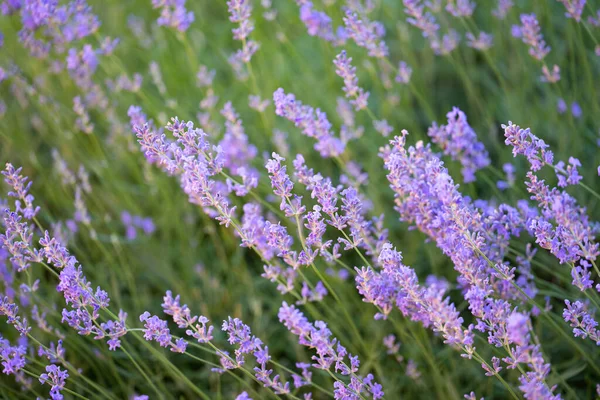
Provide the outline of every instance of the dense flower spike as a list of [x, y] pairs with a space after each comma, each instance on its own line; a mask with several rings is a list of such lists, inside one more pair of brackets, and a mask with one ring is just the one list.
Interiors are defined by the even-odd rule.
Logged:
[[50, 392], [50, 396], [52, 400], [59, 400], [63, 399], [61, 392], [64, 388], [66, 380], [69, 376], [68, 372], [62, 369], [58, 366], [53, 364], [46, 367], [46, 372], [40, 375], [39, 380], [42, 384], [46, 383], [51, 386]]
[[363, 296], [364, 301], [372, 303], [382, 310], [382, 314], [378, 314], [376, 318], [386, 318], [395, 306], [407, 317], [415, 321], [420, 321], [425, 327], [429, 327], [443, 336], [445, 343], [457, 347], [470, 357], [474, 350], [474, 345], [473, 325], [466, 328], [462, 327], [463, 321], [455, 307], [448, 298], [444, 298], [444, 291], [435, 286], [423, 287], [419, 284], [414, 270], [402, 264], [402, 256], [388, 242], [379, 256], [379, 263], [383, 268], [380, 273], [368, 267], [357, 268], [356, 282], [358, 291]]
[[15, 203], [15, 211], [22, 214], [26, 219], [33, 219], [40, 210], [38, 206], [34, 207], [33, 204], [34, 197], [29, 192], [32, 182], [26, 177], [20, 174], [22, 168], [15, 169], [10, 163], [7, 163], [5, 170], [1, 172], [3, 173], [5, 182], [13, 189], [7, 194], [10, 196], [16, 198]]
[[[599, 254], [599, 244], [595, 242], [595, 234], [584, 207], [579, 206], [575, 198], [564, 191], [549, 186], [535, 174], [542, 166], [547, 165], [555, 169], [560, 187], [578, 184], [581, 179], [577, 169], [581, 164], [577, 159], [571, 158], [566, 169], [564, 161], [554, 164], [553, 153], [548, 149], [548, 145], [531, 133], [529, 129], [522, 129], [509, 121], [509, 125], [503, 125], [505, 132], [506, 144], [513, 146], [513, 155], [521, 154], [526, 156], [530, 164], [530, 171], [528, 175], [527, 190], [532, 195], [531, 199], [538, 202], [542, 215], [531, 220], [530, 226], [540, 246], [549, 250], [558, 258], [561, 263], [577, 263], [583, 259], [594, 263]], [[585, 264], [580, 267], [587, 269]]]
[[156, 341], [161, 347], [170, 348], [171, 352], [185, 353], [187, 346], [187, 342], [181, 338], [174, 340], [171, 335], [166, 321], [162, 320], [156, 316], [151, 316], [150, 312], [144, 312], [139, 318], [141, 322], [144, 322], [144, 338], [149, 341]]
[[445, 10], [455, 17], [470, 17], [473, 13], [476, 6], [475, 2], [468, 0], [449, 0]]
[[[515, 214], [516, 221], [510, 223], [510, 232], [504, 228], [499, 231], [495, 218], [484, 218], [467, 199], [462, 196], [440, 160], [435, 156], [429, 147], [420, 142], [406, 149], [405, 143], [408, 132], [404, 131], [402, 136], [395, 138], [388, 149], [382, 154], [388, 174], [388, 179], [396, 197], [396, 208], [402, 220], [413, 224], [435, 241], [437, 245], [453, 262], [460, 275], [458, 281], [463, 288], [464, 296], [469, 305], [469, 309], [477, 321], [476, 329], [487, 334], [489, 344], [511, 349], [504, 361], [509, 364], [524, 363], [532, 370], [521, 376], [521, 389], [527, 398], [538, 392], [552, 394], [552, 389], [547, 386], [544, 380], [549, 371], [549, 366], [542, 358], [539, 347], [529, 338], [517, 344], [507, 334], [507, 318], [515, 310], [506, 299], [523, 298], [521, 291], [515, 291], [514, 270], [503, 260], [509, 237], [518, 234], [523, 224], [517, 214], [505, 205], [497, 208], [501, 216], [506, 212]], [[515, 351], [523, 355], [516, 358]]]
[[565, 16], [574, 19], [579, 23], [581, 19], [581, 15], [586, 4], [586, 0], [557, 0], [563, 4], [566, 10]]
[[543, 60], [550, 51], [550, 47], [545, 43], [536, 15], [534, 14], [521, 14], [520, 18], [521, 24], [520, 26], [513, 26], [513, 36], [519, 37], [525, 44], [529, 45], [529, 54], [533, 57], [539, 60]]
[[385, 34], [385, 28], [380, 22], [374, 21], [370, 21], [364, 16], [360, 16], [355, 12], [350, 9], [347, 9], [343, 18], [346, 30], [346, 34], [359, 46], [368, 50], [368, 55], [377, 58], [383, 58], [387, 56], [389, 52], [387, 45], [382, 39]]
[[475, 180], [475, 172], [489, 165], [490, 161], [488, 153], [483, 144], [477, 140], [477, 135], [468, 123], [466, 115], [459, 108], [455, 107], [447, 114], [448, 124], [439, 126], [434, 122], [428, 131], [428, 136], [431, 137], [432, 141], [440, 146], [445, 154], [460, 162], [463, 166], [462, 173], [465, 182], [471, 182]]
[[160, 16], [157, 21], [158, 25], [172, 27], [184, 33], [195, 19], [193, 12], [186, 10], [185, 6], [186, 0], [152, 0], [152, 6], [155, 8], [160, 8], [161, 12]]
[[12, 346], [9, 340], [5, 339], [0, 335], [0, 358], [3, 368], [2, 373], [9, 375], [16, 375], [23, 368], [24, 368], [27, 362], [26, 357], [27, 347], [20, 345]]
[[285, 118], [293, 122], [295, 126], [300, 127], [305, 135], [316, 139], [315, 149], [324, 157], [333, 157], [338, 156], [343, 153], [345, 146], [341, 140], [335, 137], [331, 129], [332, 125], [328, 120], [326, 114], [319, 109], [315, 109], [307, 105], [303, 105], [293, 94], [286, 94], [281, 87], [274, 92], [273, 97], [276, 114]]
[[362, 88], [358, 86], [358, 79], [356, 75], [356, 68], [350, 64], [352, 60], [352, 58], [346, 56], [346, 52], [345, 50], [336, 56], [334, 63], [336, 67], [336, 74], [344, 79], [344, 92], [346, 93], [346, 97], [350, 99], [350, 103], [354, 105], [356, 111], [357, 111], [367, 108], [367, 101], [369, 96], [369, 92], [365, 92]]
[[381, 385], [375, 382], [372, 374], [362, 377], [357, 375], [359, 364], [358, 357], [352, 355], [333, 337], [325, 322], [317, 321], [313, 324], [294, 306], [284, 302], [278, 312], [279, 319], [291, 333], [299, 337], [300, 344], [315, 350], [316, 355], [312, 356], [314, 368], [326, 370], [333, 370], [342, 375], [350, 377], [351, 382], [348, 384], [337, 378], [334, 384], [334, 399], [340, 399], [356, 398], [364, 394], [374, 399], [382, 399], [384, 394]]
[[243, 46], [240, 50], [230, 56], [229, 61], [239, 80], [246, 80], [248, 73], [244, 64], [250, 63], [252, 57], [259, 48], [259, 43], [253, 40], [248, 40], [249, 35], [254, 29], [253, 21], [251, 20], [252, 6], [250, 0], [228, 0], [227, 4], [231, 22], [239, 26], [232, 30], [234, 39], [241, 41]]
[[296, 1], [300, 7], [300, 19], [305, 25], [310, 36], [315, 36], [330, 42], [341, 45], [345, 43], [347, 34], [345, 28], [340, 26], [335, 32], [332, 25], [332, 19], [324, 12], [315, 10], [312, 2], [307, 0], [296, 0]]

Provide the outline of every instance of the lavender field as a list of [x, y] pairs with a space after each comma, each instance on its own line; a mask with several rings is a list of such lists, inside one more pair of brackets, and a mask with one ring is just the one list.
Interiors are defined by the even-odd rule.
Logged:
[[0, 0], [0, 337], [0, 399], [236, 399], [349, 400], [388, 399], [600, 399], [600, 73], [600, 0]]

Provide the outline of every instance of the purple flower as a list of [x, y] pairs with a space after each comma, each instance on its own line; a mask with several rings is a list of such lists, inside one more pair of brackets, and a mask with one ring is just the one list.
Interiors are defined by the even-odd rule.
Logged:
[[513, 155], [522, 154], [528, 158], [531, 166], [528, 174], [527, 191], [532, 195], [531, 199], [538, 202], [542, 215], [531, 218], [527, 226], [535, 236], [537, 242], [540, 246], [549, 250], [558, 258], [561, 263], [567, 262], [571, 263], [578, 262], [582, 257], [593, 262], [599, 254], [599, 245], [594, 240], [595, 236], [584, 208], [578, 205], [577, 200], [567, 193], [556, 188], [551, 188], [534, 174], [545, 164], [554, 168], [558, 178], [560, 187], [577, 184], [581, 179], [577, 169], [582, 164], [572, 156], [566, 169], [564, 161], [553, 164], [553, 155], [544, 142], [531, 133], [529, 129], [523, 129], [509, 122], [509, 126], [503, 125], [505, 130], [506, 144], [513, 145]]
[[317, 321], [313, 324], [294, 306], [283, 302], [278, 314], [279, 319], [290, 332], [299, 337], [299, 344], [315, 350], [316, 355], [312, 355], [313, 367], [318, 369], [329, 370], [333, 367], [336, 372], [346, 376], [350, 376], [351, 382], [347, 384], [338, 379], [334, 384], [334, 399], [355, 398], [362, 393], [369, 393], [373, 399], [381, 399], [383, 395], [382, 387], [373, 380], [371, 373], [364, 378], [357, 375], [359, 363], [358, 357], [351, 355], [332, 335], [325, 322]]
[[246, 39], [253, 30], [254, 28], [252, 21], [250, 19], [252, 11], [252, 6], [250, 1], [246, 0], [229, 0], [227, 4], [230, 15], [229, 20], [235, 24], [239, 24], [238, 28], [233, 29], [234, 39], [242, 41]]
[[347, 9], [343, 18], [347, 35], [360, 47], [367, 48], [369, 57], [384, 58], [389, 54], [388, 47], [382, 39], [386, 31], [380, 22], [367, 20], [365, 16], [360, 16], [349, 9]]
[[8, 163], [7, 162], [5, 170], [1, 172], [4, 177], [5, 182], [13, 189], [8, 192], [8, 196], [16, 198], [15, 203], [15, 211], [22, 214], [26, 219], [33, 219], [39, 211], [40, 207], [34, 207], [33, 204], [34, 196], [28, 193], [32, 183], [26, 176], [20, 175], [22, 168], [15, 169], [12, 164]]
[[[4, 209], [3, 223], [6, 230], [4, 234], [0, 234], [0, 244], [11, 256], [10, 260], [19, 272], [23, 271], [29, 268], [31, 262], [41, 262], [43, 256], [33, 245], [33, 234], [32, 229], [27, 222], [22, 222], [22, 213], [29, 211], [21, 209], [21, 212], [12, 212], [7, 209]], [[16, 203], [16, 207], [20, 208], [20, 204]]]
[[473, 13], [476, 6], [475, 2], [468, 0], [449, 0], [445, 10], [455, 17], [459, 18], [464, 17], [470, 17]]
[[567, 105], [564, 99], [563, 98], [559, 98], [557, 104], [557, 112], [560, 114], [564, 114], [567, 110]]
[[395, 78], [395, 81], [400, 83], [407, 84], [411, 81], [410, 80], [412, 73], [412, 68], [404, 61], [400, 61], [398, 67], [398, 73]]
[[214, 328], [212, 325], [206, 326], [209, 321], [205, 316], [192, 316], [190, 310], [187, 305], [180, 306], [180, 297], [178, 294], [174, 299], [171, 291], [167, 291], [164, 297], [162, 306], [165, 314], [170, 315], [179, 328], [183, 328], [186, 329], [186, 334], [196, 339], [200, 343], [206, 343], [213, 340], [212, 332]]
[[475, 132], [468, 123], [466, 115], [455, 106], [452, 111], [447, 114], [448, 124], [439, 126], [434, 122], [428, 131], [428, 136], [432, 137], [432, 141], [440, 146], [445, 154], [450, 156], [454, 160], [459, 160], [463, 167], [462, 172], [465, 183], [475, 181], [475, 172], [489, 165], [490, 163], [489, 155], [482, 143], [477, 140], [477, 136]]
[[563, 312], [563, 317], [566, 322], [568, 322], [573, 329], [574, 336], [584, 339], [589, 338], [596, 343], [596, 345], [600, 346], [600, 331], [595, 328], [599, 325], [598, 324], [582, 302], [576, 301], [572, 303], [568, 300], [565, 300], [566, 307]]
[[582, 13], [587, 0], [557, 0], [565, 6], [566, 10], [565, 16], [568, 18], [572, 18], [579, 22], [580, 22]]
[[252, 399], [245, 391], [236, 396], [235, 400], [252, 400]]
[[560, 72], [560, 67], [557, 65], [553, 65], [551, 72], [548, 67], [546, 65], [542, 65], [542, 75], [540, 79], [542, 82], [555, 83], [561, 80]]
[[300, 3], [300, 18], [306, 27], [309, 35], [319, 37], [335, 44], [344, 44], [346, 37], [346, 33], [344, 29], [334, 32], [331, 18], [326, 13], [315, 10], [312, 2], [308, 1], [304, 1]]
[[508, 163], [505, 163], [502, 168], [506, 175], [506, 180], [501, 180], [497, 182], [497, 187], [501, 190], [505, 190], [513, 186], [514, 186], [516, 178], [515, 177], [515, 168], [512, 164]]
[[492, 11], [492, 14], [497, 18], [501, 20], [503, 20], [508, 14], [510, 10], [513, 6], [514, 5], [512, 0], [498, 0], [498, 4], [496, 8]]
[[531, 166], [531, 171], [538, 171], [545, 164], [553, 164], [554, 156], [550, 150], [547, 150], [549, 146], [541, 139], [540, 139], [531, 133], [529, 128], [523, 129], [509, 121], [509, 125], [502, 125], [502, 127], [505, 131], [505, 144], [513, 147], [512, 153], [515, 158], [519, 154], [526, 156]]
[[167, 321], [162, 320], [156, 316], [151, 316], [149, 312], [145, 311], [139, 318], [141, 322], [144, 322], [144, 326], [143, 335], [146, 340], [151, 341], [156, 341], [162, 347], [170, 347], [171, 351], [179, 353], [185, 353], [187, 344], [182, 338], [178, 339], [173, 343], [169, 328], [167, 326]]
[[409, 16], [406, 22], [408, 22], [422, 31], [423, 37], [431, 39], [437, 37], [437, 32], [439, 28], [435, 18], [429, 11], [425, 11], [425, 6], [421, 4], [421, 0], [403, 0], [404, 10]]
[[[499, 347], [508, 346], [512, 349], [504, 360], [514, 366], [526, 360], [529, 367], [535, 372], [535, 386], [552, 393], [543, 380], [550, 370], [540, 353], [539, 348], [521, 336], [516, 336], [522, 343], [518, 347], [507, 334], [507, 319], [515, 311], [507, 299], [524, 298], [511, 284], [515, 279], [514, 270], [503, 259], [503, 254], [511, 235], [517, 235], [523, 225], [517, 212], [506, 204], [494, 209], [484, 209], [485, 214], [479, 214], [469, 199], [462, 196], [440, 160], [434, 155], [429, 147], [420, 142], [413, 147], [405, 148], [406, 130], [402, 135], [391, 142], [393, 148], [387, 148], [382, 151], [391, 187], [396, 194], [396, 204], [402, 220], [415, 224], [422, 232], [426, 233], [453, 262], [456, 270], [460, 273], [459, 283], [463, 288], [464, 296], [477, 323], [474, 328], [487, 334], [489, 343]], [[363, 292], [384, 304], [389, 304], [394, 295], [390, 296], [387, 291], [369, 291], [370, 287], [394, 287], [367, 270], [362, 272], [361, 278], [378, 284], [367, 285]], [[406, 305], [400, 303], [399, 307], [405, 314], [413, 312], [413, 303], [407, 301]], [[385, 256], [397, 264], [399, 257], [390, 252]], [[422, 322], [428, 327], [427, 314], [417, 314]], [[529, 382], [533, 376], [528, 372], [523, 376]], [[472, 355], [465, 346], [466, 358]], [[508, 225], [502, 227], [500, 220]], [[381, 261], [385, 272], [385, 261]], [[414, 276], [412, 271], [407, 277]], [[457, 329], [452, 332], [463, 332]], [[405, 273], [407, 269], [399, 269]]]
[[252, 40], [246, 40], [254, 29], [254, 25], [251, 19], [252, 6], [250, 0], [229, 0], [227, 3], [230, 16], [229, 20], [239, 26], [232, 30], [234, 39], [242, 41], [244, 47], [231, 55], [229, 61], [240, 80], [245, 80], [247, 76], [247, 72], [244, 66], [245, 63], [249, 63], [253, 55], [259, 49], [259, 44]]
[[153, 8], [160, 8], [161, 12], [160, 16], [157, 21], [159, 26], [166, 26], [174, 28], [182, 32], [186, 31], [194, 20], [194, 13], [186, 10], [185, 5], [186, 0], [152, 0], [152, 4]]
[[437, 37], [430, 39], [430, 45], [432, 49], [436, 55], [446, 55], [451, 53], [458, 45], [460, 41], [460, 35], [456, 31], [451, 29], [447, 34], [444, 34], [441, 40]]
[[600, 9], [598, 9], [595, 15], [591, 16], [588, 17], [588, 22], [595, 27], [600, 27]]
[[525, 315], [517, 312], [513, 312], [508, 318], [507, 323], [507, 329], [508, 335], [511, 341], [521, 346], [526, 346], [530, 341], [529, 336], [528, 317]]
[[39, 378], [40, 383], [44, 384], [47, 383], [51, 386], [50, 392], [50, 396], [52, 400], [62, 400], [63, 398], [61, 392], [64, 388], [66, 380], [69, 376], [68, 372], [65, 370], [61, 370], [60, 366], [54, 365], [47, 365], [46, 368], [46, 373], [41, 374]]
[[539, 60], [543, 60], [550, 51], [550, 47], [547, 46], [540, 31], [541, 30], [535, 14], [521, 14], [520, 17], [521, 22], [520, 31], [520, 37], [525, 44], [529, 45], [529, 54], [533, 57]]
[[369, 96], [369, 92], [366, 92], [358, 86], [358, 79], [356, 75], [356, 68], [350, 64], [353, 58], [347, 57], [345, 49], [339, 54], [337, 55], [334, 64], [336, 67], [336, 74], [344, 80], [344, 90], [347, 98], [351, 99], [350, 102], [354, 106], [356, 111], [357, 111], [367, 108], [367, 101]]
[[93, 13], [85, 0], [70, 1], [60, 6], [54, 1], [30, 1], [23, 7], [16, 7], [13, 0], [3, 3], [3, 12], [10, 13], [19, 10], [21, 15], [22, 28], [19, 32], [19, 38], [24, 47], [28, 49], [34, 57], [45, 58], [53, 48], [57, 53], [62, 53], [68, 43], [84, 38], [96, 32], [100, 24], [97, 17]]
[[492, 46], [493, 42], [493, 35], [480, 31], [476, 38], [470, 31], [466, 33], [467, 42], [468, 46], [478, 50], [483, 51], [488, 50]]
[[334, 157], [343, 153], [345, 145], [340, 139], [336, 138], [331, 130], [332, 126], [328, 120], [326, 114], [319, 109], [314, 109], [298, 101], [293, 94], [286, 94], [281, 87], [274, 92], [273, 97], [276, 114], [285, 118], [293, 122], [295, 126], [300, 127], [305, 135], [316, 139], [315, 149], [324, 157]]
[[3, 368], [2, 372], [7, 375], [16, 375], [21, 369], [25, 367], [27, 361], [25, 357], [27, 353], [27, 347], [20, 345], [12, 346], [9, 340], [5, 339], [0, 335], [0, 358]]
[[581, 118], [582, 114], [582, 110], [580, 106], [577, 102], [573, 102], [571, 105], [571, 112], [573, 116], [573, 117], [578, 119]]

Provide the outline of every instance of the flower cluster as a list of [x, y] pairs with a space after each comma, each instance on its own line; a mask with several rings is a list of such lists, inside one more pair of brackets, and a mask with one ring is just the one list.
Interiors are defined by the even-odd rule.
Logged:
[[315, 109], [298, 101], [293, 94], [286, 94], [281, 87], [274, 92], [273, 97], [276, 114], [289, 120], [302, 129], [303, 134], [316, 139], [315, 149], [324, 157], [333, 157], [338, 156], [343, 153], [345, 146], [341, 140], [335, 137], [332, 131], [332, 126], [328, 119], [326, 114], [319, 109]]
[[358, 79], [356, 75], [356, 68], [351, 65], [352, 58], [347, 57], [345, 50], [336, 56], [334, 63], [336, 67], [336, 74], [344, 79], [344, 92], [346, 93], [346, 97], [350, 99], [350, 103], [352, 103], [357, 111], [367, 108], [367, 101], [369, 96], [369, 92], [365, 92], [362, 88], [358, 86]]
[[477, 135], [468, 123], [465, 113], [455, 107], [447, 114], [448, 124], [439, 126], [435, 123], [428, 129], [428, 135], [432, 141], [442, 148], [443, 152], [454, 160], [459, 161], [463, 167], [462, 171], [464, 182], [471, 182], [475, 180], [475, 172], [489, 165], [490, 161], [488, 153], [483, 144], [477, 140]]
[[316, 355], [312, 356], [313, 367], [330, 371], [333, 366], [334, 371], [350, 378], [350, 384], [336, 378], [334, 385], [334, 399], [360, 398], [363, 393], [374, 399], [382, 399], [384, 394], [381, 385], [375, 382], [372, 374], [363, 377], [357, 374], [360, 363], [358, 357], [351, 354], [333, 337], [325, 322], [317, 321], [313, 324], [294, 306], [284, 302], [278, 312], [279, 319], [291, 333], [298, 336], [300, 344], [315, 350]]
[[194, 20], [194, 13], [186, 10], [185, 6], [186, 0], [152, 0], [152, 4], [153, 8], [160, 8], [161, 12], [157, 22], [159, 26], [167, 26], [176, 29], [181, 32], [185, 32]]
[[[428, 235], [451, 260], [459, 274], [458, 282], [463, 287], [464, 297], [468, 302], [470, 311], [477, 321], [475, 329], [487, 334], [489, 344], [509, 349], [508, 357], [503, 360], [511, 367], [523, 362], [531, 369], [521, 376], [521, 389], [527, 398], [534, 393], [544, 393], [551, 395], [553, 389], [546, 385], [545, 378], [549, 371], [549, 366], [542, 357], [539, 348], [529, 336], [516, 341], [507, 334], [508, 317], [516, 311], [507, 299], [524, 298], [523, 293], [531, 292], [530, 284], [526, 277], [515, 282], [515, 270], [503, 259], [510, 237], [519, 233], [524, 224], [517, 211], [506, 205], [498, 207], [498, 212], [487, 211], [482, 215], [460, 192], [440, 160], [434, 155], [429, 147], [420, 142], [406, 149], [405, 142], [408, 132], [404, 131], [402, 137], [397, 137], [390, 143], [393, 147], [385, 149], [382, 155], [387, 169], [390, 186], [396, 194], [396, 208], [402, 220], [416, 225], [419, 230]], [[499, 229], [499, 217], [506, 226]], [[519, 284], [527, 285], [521, 289]]]
[[349, 8], [345, 12], [343, 19], [345, 27], [345, 32], [349, 38], [353, 40], [358, 46], [367, 49], [369, 57], [384, 58], [389, 54], [388, 48], [383, 38], [385, 31], [383, 24], [377, 21], [369, 21], [364, 14], [360, 15]]
[[250, 63], [251, 58], [259, 48], [259, 43], [253, 40], [247, 40], [250, 34], [255, 29], [251, 19], [252, 7], [250, 0], [228, 0], [227, 4], [230, 15], [229, 20], [239, 26], [232, 30], [234, 39], [241, 41], [244, 47], [229, 57], [229, 62], [240, 80], [246, 80], [248, 73], [244, 65]]

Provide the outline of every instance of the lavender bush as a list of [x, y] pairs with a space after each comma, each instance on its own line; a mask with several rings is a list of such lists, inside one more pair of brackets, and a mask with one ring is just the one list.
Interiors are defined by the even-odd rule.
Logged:
[[7, 399], [349, 399], [600, 399], [600, 290], [599, 247], [600, 153], [600, 5], [590, 1], [261, 0], [188, 1], [182, 0], [0, 0], [0, 149], [3, 183], [0, 192], [0, 394]]

